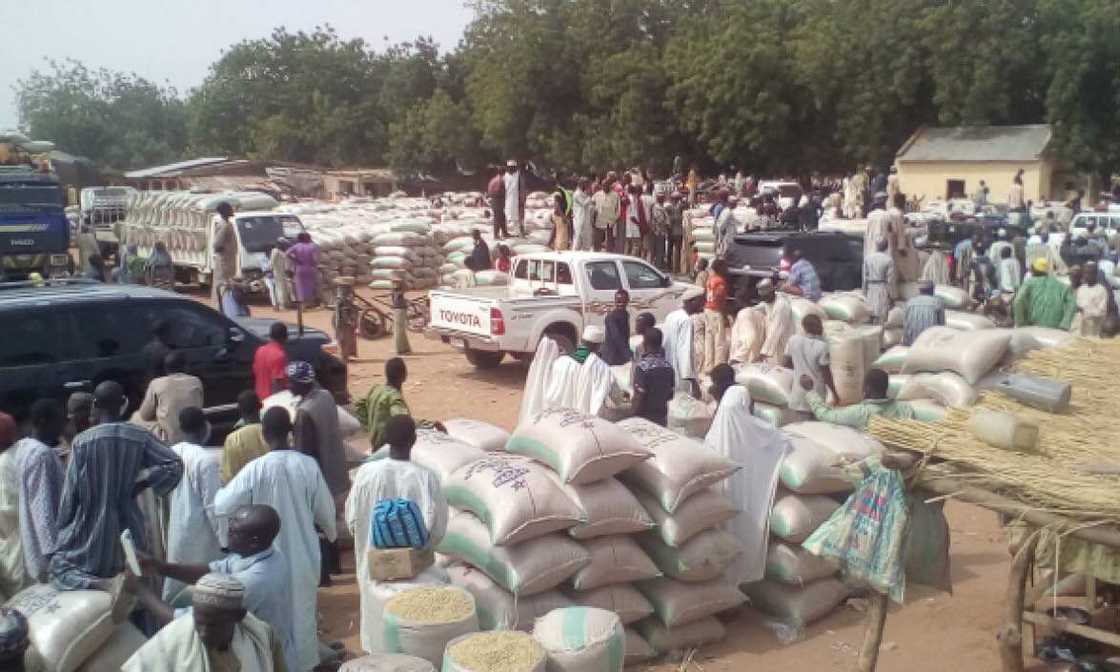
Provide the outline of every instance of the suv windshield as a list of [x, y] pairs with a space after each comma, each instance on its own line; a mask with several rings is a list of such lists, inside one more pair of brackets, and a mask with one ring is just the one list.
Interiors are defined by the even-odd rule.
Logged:
[[60, 206], [64, 205], [63, 191], [56, 185], [30, 184], [18, 184], [0, 184], [0, 206], [20, 205], [35, 206]]
[[269, 253], [281, 236], [294, 240], [295, 236], [304, 230], [300, 220], [295, 215], [263, 215], [259, 216], [237, 217], [237, 223], [238, 231], [242, 244], [246, 251], [253, 253]]

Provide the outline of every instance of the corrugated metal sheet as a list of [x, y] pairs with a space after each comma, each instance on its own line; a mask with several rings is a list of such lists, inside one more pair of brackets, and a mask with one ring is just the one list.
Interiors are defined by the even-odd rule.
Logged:
[[903, 147], [895, 158], [899, 161], [1037, 161], [1048, 147], [1052, 134], [1050, 126], [1045, 124], [1033, 125], [1008, 126], [937, 127], [921, 128]]
[[180, 171], [192, 168], [225, 162], [229, 159], [226, 157], [206, 157], [133, 171], [125, 172], [125, 177], [131, 179], [153, 178], [164, 176], [169, 176]]

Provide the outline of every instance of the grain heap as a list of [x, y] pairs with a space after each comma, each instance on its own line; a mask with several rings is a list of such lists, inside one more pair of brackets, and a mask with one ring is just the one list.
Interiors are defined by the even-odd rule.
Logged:
[[470, 593], [458, 588], [433, 586], [408, 589], [387, 600], [383, 613], [383, 644], [386, 652], [413, 655], [437, 665], [442, 662], [445, 648], [452, 639], [478, 631], [478, 620], [474, 600]]
[[545, 651], [530, 635], [520, 632], [485, 632], [466, 635], [454, 640], [447, 646], [444, 657], [442, 672], [545, 672], [547, 659]]
[[201, 193], [186, 191], [148, 191], [135, 193], [129, 200], [127, 216], [122, 227], [125, 243], [138, 245], [140, 256], [148, 256], [156, 241], [163, 241], [177, 263], [193, 263], [205, 267], [212, 252], [208, 246], [210, 224], [216, 213], [216, 207], [223, 202], [228, 202], [239, 212], [272, 210], [279, 204], [271, 196], [258, 192], [235, 192]]
[[718, 490], [718, 485], [739, 468], [693, 440], [640, 418], [629, 418], [617, 424], [654, 456], [624, 472], [621, 478], [657, 524], [656, 528], [640, 535], [639, 542], [664, 576], [638, 581], [635, 585], [652, 607], [652, 613], [636, 624], [637, 635], [628, 635], [628, 640], [641, 636], [658, 654], [718, 641], [726, 634], [715, 614], [740, 605], [745, 599], [738, 589], [720, 578], [741, 550], [738, 541], [718, 527], [735, 513], [733, 507]]

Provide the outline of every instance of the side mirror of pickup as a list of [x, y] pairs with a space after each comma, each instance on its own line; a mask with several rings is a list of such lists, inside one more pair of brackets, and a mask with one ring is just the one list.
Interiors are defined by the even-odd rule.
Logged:
[[673, 282], [672, 277], [667, 275], [661, 277], [661, 288], [668, 288], [672, 286]]

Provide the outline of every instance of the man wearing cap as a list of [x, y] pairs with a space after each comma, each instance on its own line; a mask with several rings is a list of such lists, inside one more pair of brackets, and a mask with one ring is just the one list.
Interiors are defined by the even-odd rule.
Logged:
[[665, 357], [674, 370], [675, 378], [675, 389], [686, 392], [699, 399], [700, 391], [696, 359], [696, 346], [692, 316], [701, 314], [706, 300], [706, 291], [699, 287], [689, 287], [681, 297], [682, 307], [666, 315], [662, 328]]
[[607, 400], [619, 401], [622, 395], [607, 364], [598, 355], [605, 340], [605, 328], [594, 325], [586, 325], [583, 331], [580, 345], [570, 354], [560, 357], [553, 363], [545, 392], [546, 408], [572, 408], [589, 415], [597, 415], [606, 408]]
[[738, 205], [738, 197], [733, 195], [727, 198], [725, 207], [721, 209], [716, 225], [716, 244], [715, 248], [717, 255], [723, 256], [732, 239], [737, 232], [738, 222], [735, 215], [735, 211]]
[[591, 191], [591, 181], [585, 177], [581, 177], [578, 181], [576, 190], [572, 193], [572, 212], [573, 232], [572, 251], [589, 251], [593, 249], [594, 243], [593, 218], [593, 203]]
[[209, 672], [244, 671], [274, 672], [286, 670], [281, 639], [268, 624], [249, 613], [244, 606], [245, 589], [241, 582], [226, 574], [210, 573], [199, 579], [192, 592], [192, 613], [177, 618], [157, 633], [121, 666], [122, 672]]
[[[214, 498], [221, 485], [221, 449], [205, 448], [212, 428], [199, 407], [189, 407], [182, 410], [179, 419], [184, 439], [170, 448], [184, 463], [184, 476], [171, 494], [168, 521], [167, 544], [167, 561], [174, 563], [204, 564], [220, 558], [222, 554], [219, 538], [219, 522], [213, 511]], [[171, 603], [184, 587], [181, 582], [168, 579], [163, 586], [163, 598]]]
[[1031, 268], [1031, 276], [1022, 285], [1013, 303], [1013, 309], [1016, 326], [1041, 326], [1069, 330], [1077, 308], [1076, 300], [1070, 288], [1050, 274], [1050, 266], [1044, 258], [1034, 258]]
[[756, 286], [759, 299], [759, 303], [755, 308], [763, 313], [765, 318], [765, 333], [759, 349], [759, 355], [762, 361], [779, 366], [784, 362], [789, 340], [796, 332], [791, 303], [787, 298], [776, 291], [772, 281], [768, 278], [760, 281]]
[[505, 215], [508, 227], [517, 226], [519, 234], [522, 238], [526, 235], [524, 225], [524, 208], [526, 197], [523, 180], [519, 170], [519, 166], [516, 160], [511, 159], [506, 162], [507, 169], [503, 181], [505, 197]]
[[864, 295], [874, 323], [881, 324], [885, 322], [895, 297], [896, 287], [896, 276], [894, 262], [892, 258], [888, 253], [889, 244], [887, 240], [881, 239], [876, 242], [875, 252], [864, 257], [863, 266], [863, 283]]
[[682, 247], [684, 238], [683, 217], [684, 209], [683, 194], [679, 191], [672, 191], [669, 202], [665, 207], [669, 220], [669, 239], [666, 254], [668, 266], [671, 271], [676, 272], [681, 268]]
[[338, 421], [338, 409], [332, 393], [318, 385], [313, 367], [307, 361], [297, 361], [289, 364], [287, 370], [290, 388], [293, 395], [300, 398], [294, 420], [294, 430], [295, 446], [300, 452], [312, 456], [318, 463], [332, 495], [336, 497], [342, 496], [350, 486], [343, 443]]
[[283, 522], [275, 544], [289, 563], [292, 578], [287, 594], [293, 621], [292, 630], [298, 670], [309, 670], [319, 663], [319, 647], [317, 635], [316, 608], [322, 556], [316, 525], [320, 528], [328, 541], [333, 542], [337, 538], [336, 512], [330, 492], [315, 461], [306, 455], [293, 450], [289, 440], [292, 430], [290, 415], [285, 408], [272, 407], [263, 415], [262, 428], [271, 452], [247, 464], [214, 498], [215, 515], [227, 518], [243, 506], [262, 504], [274, 508]]
[[893, 257], [895, 234], [893, 230], [891, 218], [886, 209], [887, 194], [884, 192], [874, 193], [871, 209], [867, 216], [867, 222], [864, 235], [864, 259], [877, 252], [877, 245], [880, 240], [884, 240], [888, 242], [887, 254]]
[[888, 202], [890, 206], [887, 211], [893, 233], [892, 256], [899, 284], [917, 281], [921, 270], [919, 255], [914, 247], [910, 232], [910, 228], [906, 221], [904, 212], [906, 203], [905, 194], [895, 193]]
[[906, 346], [912, 345], [921, 333], [932, 326], [943, 326], [945, 322], [945, 309], [942, 300], [934, 295], [935, 287], [934, 283], [930, 281], [922, 281], [919, 285], [919, 294], [906, 302], [904, 311], [902, 344]]

